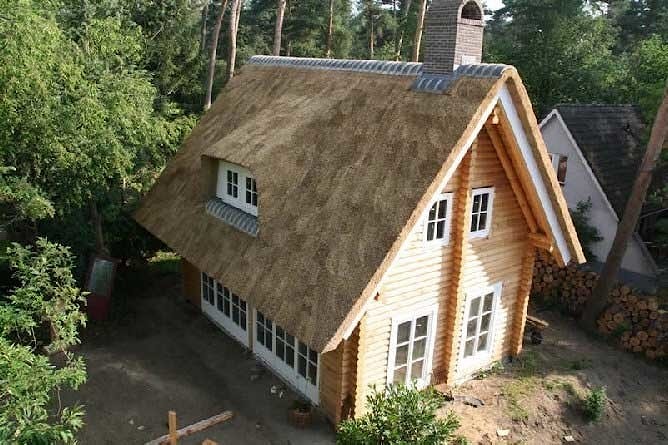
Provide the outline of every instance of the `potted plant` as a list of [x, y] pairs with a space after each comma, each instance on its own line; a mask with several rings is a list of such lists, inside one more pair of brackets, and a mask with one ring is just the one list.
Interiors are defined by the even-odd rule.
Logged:
[[288, 412], [288, 419], [290, 423], [294, 426], [298, 428], [305, 428], [311, 424], [312, 420], [312, 408], [311, 404], [307, 401], [302, 399], [298, 399], [293, 402], [291, 407]]

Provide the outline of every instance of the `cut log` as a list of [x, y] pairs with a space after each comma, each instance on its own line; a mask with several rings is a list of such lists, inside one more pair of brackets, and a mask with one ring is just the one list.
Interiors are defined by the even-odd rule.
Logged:
[[[229, 420], [233, 417], [233, 412], [227, 411], [212, 417], [183, 428], [176, 431], [176, 435], [178, 439], [188, 436]], [[170, 435], [168, 434], [146, 443], [145, 445], [168, 445], [170, 440]]]

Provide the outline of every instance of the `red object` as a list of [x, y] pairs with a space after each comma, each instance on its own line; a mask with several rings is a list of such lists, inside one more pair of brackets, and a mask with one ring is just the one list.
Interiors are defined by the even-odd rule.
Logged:
[[103, 321], [108, 319], [110, 308], [111, 298], [108, 296], [102, 296], [93, 294], [89, 294], [87, 298], [87, 313], [90, 320], [99, 321]]

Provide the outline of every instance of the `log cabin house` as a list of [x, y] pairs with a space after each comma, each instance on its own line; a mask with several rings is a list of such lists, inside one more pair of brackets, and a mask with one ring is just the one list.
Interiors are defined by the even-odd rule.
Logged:
[[136, 213], [136, 220], [183, 257], [184, 295], [206, 315], [336, 423], [350, 415], [362, 415], [370, 385], [414, 382], [420, 385], [457, 384], [501, 358], [520, 353], [536, 249], [548, 250], [560, 264], [585, 260], [525, 89], [516, 70], [510, 66], [481, 64], [483, 15], [479, 1], [434, 0], [428, 13], [424, 63], [312, 59], [254, 56], [227, 86], [168, 165]]

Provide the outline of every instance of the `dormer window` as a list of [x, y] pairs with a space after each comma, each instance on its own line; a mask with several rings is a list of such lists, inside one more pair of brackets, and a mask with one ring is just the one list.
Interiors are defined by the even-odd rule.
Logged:
[[233, 207], [253, 216], [258, 216], [258, 193], [256, 180], [249, 170], [241, 166], [224, 161], [219, 161], [218, 172], [218, 177], [216, 191], [216, 196], [225, 203]]

